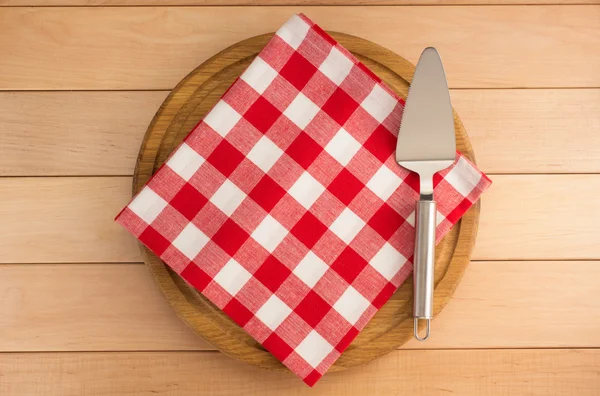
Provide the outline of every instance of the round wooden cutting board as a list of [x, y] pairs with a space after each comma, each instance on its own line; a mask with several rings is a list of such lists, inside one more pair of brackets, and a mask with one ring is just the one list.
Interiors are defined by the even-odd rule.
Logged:
[[[164, 162], [172, 151], [215, 104], [225, 91], [244, 70], [273, 35], [265, 34], [237, 43], [206, 61], [181, 81], [164, 102], [149, 127], [140, 150], [133, 181], [133, 194], [137, 193], [153, 174]], [[256, 366], [269, 369], [286, 369], [279, 361], [264, 349], [237, 325], [199, 293], [192, 288], [144, 246], [140, 244], [145, 261], [162, 292], [180, 318], [199, 335], [227, 355]], [[370, 361], [399, 347], [413, 337], [412, 300], [412, 282], [409, 278], [379, 311], [334, 365], [330, 371], [340, 370]], [[479, 216], [479, 203], [476, 203], [465, 215], [438, 246], [436, 253], [434, 311], [438, 314], [452, 296], [469, 261], [476, 235]], [[333, 37], [362, 61], [402, 97], [406, 96], [414, 71], [414, 66], [403, 58], [382, 47], [363, 39], [340, 33], [330, 33]], [[474, 162], [473, 151], [460, 119], [455, 113], [455, 124], [458, 150]], [[433, 332], [437, 331], [433, 322]]]

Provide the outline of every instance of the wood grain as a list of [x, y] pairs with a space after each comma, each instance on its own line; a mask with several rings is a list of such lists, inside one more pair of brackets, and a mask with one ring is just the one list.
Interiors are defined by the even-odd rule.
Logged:
[[0, 262], [16, 263], [45, 262], [101, 262], [140, 261], [139, 249], [135, 240], [130, 234], [112, 220], [119, 210], [129, 202], [130, 196], [131, 177], [113, 178], [0, 178], [0, 250]]
[[[569, 262], [544, 261], [514, 262], [472, 262], [451, 302], [435, 320], [436, 332], [427, 348], [475, 348], [498, 347], [563, 347], [585, 345], [592, 347], [600, 345], [600, 302], [597, 298], [597, 286], [600, 281], [600, 262], [573, 261]], [[410, 348], [422, 347], [417, 341], [405, 345]]]
[[524, 90], [457, 90], [451, 91], [451, 98], [454, 106], [464, 123], [476, 153], [479, 167], [489, 173], [600, 173], [600, 89]]
[[59, 351], [201, 349], [211, 348], [182, 324], [156, 288], [146, 269], [142, 265], [126, 264], [42, 264], [12, 265], [0, 265], [0, 344], [0, 351], [35, 351], [46, 350]]
[[[131, 175], [144, 132], [161, 102], [167, 95], [166, 91], [120, 92], [0, 92], [0, 145], [0, 176], [118, 175]], [[452, 101], [467, 130], [477, 156], [478, 166], [487, 173], [600, 173], [600, 89], [579, 89], [537, 90], [501, 89], [497, 90], [451, 90]]]
[[[141, 262], [138, 246], [133, 237], [113, 222], [113, 218], [130, 199], [131, 177], [56, 178], [0, 178], [0, 262], [9, 263], [54, 262]], [[493, 185], [483, 198], [479, 233], [473, 257], [477, 260], [525, 260], [600, 259], [600, 234], [596, 231], [600, 220], [600, 201], [592, 199], [600, 187], [600, 175], [494, 175]]]
[[171, 396], [198, 395], [224, 396], [243, 395], [253, 396], [348, 395], [426, 395], [471, 394], [480, 396], [499, 395], [596, 395], [600, 385], [600, 350], [539, 350], [415, 351], [397, 351], [363, 367], [343, 372], [326, 374], [312, 390], [290, 374], [265, 371], [236, 362], [220, 354], [209, 352], [186, 353], [180, 352], [161, 353], [157, 352], [30, 354], [0, 354], [0, 390], [4, 396], [59, 396], [167, 395]]
[[164, 6], [217, 6], [221, 5], [230, 6], [251, 6], [300, 5], [304, 6], [327, 5], [362, 5], [366, 6], [385, 5], [436, 5], [440, 6], [449, 5], [502, 5], [537, 4], [541, 5], [556, 4], [599, 4], [599, 0], [230, 0], [105, 0], [0, 0], [0, 6], [87, 6], [91, 7], [112, 6], [137, 6], [141, 5]]
[[[0, 396], [48, 395], [266, 395], [482, 395], [598, 395], [600, 364], [598, 287], [600, 266], [598, 261], [492, 261], [471, 263], [452, 301], [435, 320], [436, 332], [427, 344], [406, 344], [408, 348], [469, 348], [461, 350], [399, 350], [357, 370], [328, 374], [311, 390], [293, 376], [257, 370], [216, 353], [188, 351], [209, 348], [176, 318], [142, 266], [134, 240], [111, 220], [129, 198], [130, 177], [0, 178], [0, 263], [0, 273], [0, 351], [29, 351], [25, 353], [0, 353]], [[276, 29], [294, 12], [303, 12], [328, 29], [360, 35], [415, 61], [424, 45], [435, 45], [441, 50], [453, 90], [453, 104], [464, 121], [483, 170], [494, 173], [600, 173], [600, 89], [587, 89], [600, 86], [600, 9], [598, 0], [0, 0], [0, 90], [169, 90], [194, 67], [236, 41]], [[143, 132], [166, 92], [47, 92], [0, 92], [0, 176], [130, 175]], [[477, 257], [481, 259], [600, 259], [596, 226], [600, 220], [600, 206], [591, 199], [599, 189], [600, 175], [495, 175], [493, 188], [484, 196]], [[362, 4], [417, 4], [429, 6], [366, 7]], [[286, 7], [229, 7], [233, 4], [293, 5]], [[346, 7], [308, 7], [317, 4], [354, 5]], [[172, 5], [214, 5], [228, 7], [176, 7]], [[591, 4], [587, 5], [538, 6], [539, 4]], [[52, 263], [101, 262], [97, 264], [56, 264]], [[178, 348], [181, 352], [150, 352]], [[152, 4], [160, 7], [126, 7]]]
[[[11, 265], [0, 265], [0, 351], [63, 351], [194, 350], [215, 349], [193, 334], [174, 314], [141, 264], [43, 264]], [[436, 329], [428, 343], [410, 342], [403, 347], [408, 349], [467, 348], [546, 348], [566, 347], [585, 348], [600, 345], [600, 300], [596, 298], [600, 275], [600, 262], [571, 261], [567, 262], [517, 262], [474, 262], [470, 264], [453, 298], [434, 322]]]
[[[151, 122], [141, 147], [133, 179], [133, 193], [139, 192], [193, 127], [201, 120], [271, 39], [273, 34], [266, 34], [241, 41], [217, 54], [194, 70], [170, 93]], [[201, 294], [181, 280], [180, 276], [168, 268], [164, 262], [147, 248], [142, 246], [143, 259], [164, 296], [180, 318], [196, 333], [225, 354], [255, 366], [282, 371], [285, 367], [226, 315]], [[388, 302], [380, 309], [328, 371], [335, 371], [363, 364], [378, 358], [413, 338], [412, 297], [412, 282], [405, 282]], [[445, 306], [453, 294], [470, 259], [477, 232], [480, 205], [478, 201], [460, 220], [437, 246], [435, 261], [435, 278], [433, 314], [437, 315]], [[330, 32], [334, 39], [359, 58], [365, 65], [379, 74], [388, 85], [402, 97], [406, 97], [415, 67], [399, 55], [368, 41], [354, 36]], [[473, 151], [463, 126], [458, 116], [454, 114], [457, 149], [471, 161], [475, 161]]]
[[353, 6], [349, 7], [192, 7], [20, 8], [0, 8], [0, 90], [81, 89], [171, 89], [191, 70], [210, 56], [240, 40], [277, 29], [293, 12], [304, 12], [328, 30], [351, 33], [382, 45], [400, 54], [415, 63], [422, 49], [429, 45], [436, 46], [442, 55], [451, 87], [600, 87], [600, 53], [597, 49], [600, 42], [600, 6], [542, 6], [368, 7]]
[[600, 187], [600, 175], [561, 175], [543, 176], [511, 175], [511, 176], [494, 176], [496, 183], [485, 196], [480, 223], [480, 232], [473, 257], [480, 260], [493, 259], [549, 259], [591, 259], [600, 257], [600, 235], [597, 231], [595, 214], [600, 212], [600, 202], [592, 198]]
[[152, 92], [6, 92], [0, 93], [0, 148], [0, 175], [19, 176], [64, 175], [126, 175], [132, 173], [139, 146], [148, 122], [166, 96], [165, 92]]

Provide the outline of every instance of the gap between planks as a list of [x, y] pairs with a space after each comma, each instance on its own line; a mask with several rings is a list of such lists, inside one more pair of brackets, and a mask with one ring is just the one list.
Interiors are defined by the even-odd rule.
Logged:
[[[107, 93], [148, 92], [164, 93], [166, 94], [170, 93], [173, 89], [0, 89], [0, 93], [73, 93]], [[516, 86], [512, 87], [453, 87], [448, 89], [451, 91], [502, 91], [521, 90], [525, 91], [530, 90], [560, 90], [568, 91], [571, 90], [595, 90], [600, 89], [600, 86], [575, 86], [571, 87], [557, 86], [528, 87], [524, 86], [521, 87]]]
[[[55, 354], [59, 355], [74, 354], [131, 354], [143, 354], [148, 353], [165, 354], [170, 353], [193, 354], [222, 354], [219, 350], [213, 349], [196, 350], [176, 349], [172, 349], [154, 350], [150, 349], [140, 350], [129, 350], [125, 349], [121, 350], [116, 349], [114, 350], [56, 350], [48, 351], [42, 350], [4, 351], [0, 351], [0, 355], [21, 354], [25, 355], [46, 354]], [[450, 348], [399, 348], [389, 353], [394, 353], [397, 351], [421, 351], [442, 352], [446, 351], [450, 352], [465, 351], [563, 351], [577, 350], [588, 351], [600, 351], [600, 346], [592, 347], [494, 347], [472, 347]]]
[[[14, 176], [10, 175], [0, 176], [0, 180], [3, 179], [42, 179], [71, 178], [131, 178], [132, 174], [99, 175], [90, 175], [66, 174], [64, 175], [16, 175]], [[600, 172], [563, 172], [523, 173], [513, 173], [491, 172], [484, 172], [488, 176], [575, 176], [598, 175], [600, 174]]]
[[469, 1], [451, 0], [445, 2], [408, 0], [369, 1], [361, 0], [300, 1], [294, 0], [290, 1], [280, 0], [252, 0], [238, 1], [217, 0], [175, 1], [171, 2], [167, 1], [153, 3], [152, 0], [106, 0], [104, 4], [69, 4], [69, 0], [55, 0], [53, 5], [52, 1], [42, 2], [34, 0], [29, 1], [11, 0], [0, 2], [0, 8], [53, 8], [57, 7], [64, 8], [115, 8], [134, 7], [138, 8], [147, 7], [269, 7], [303, 6], [318, 7], [338, 6], [349, 7], [368, 7], [401, 6], [407, 7], [416, 6], [428, 7], [487, 6], [580, 6], [600, 4], [598, 0], [579, 1], [567, 0], [548, 1], [544, 0], [530, 2], [519, 0], [508, 1], [494, 0]]

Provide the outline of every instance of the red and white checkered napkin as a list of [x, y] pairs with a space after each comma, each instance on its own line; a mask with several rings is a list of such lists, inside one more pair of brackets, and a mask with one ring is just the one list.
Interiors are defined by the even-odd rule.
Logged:
[[[323, 30], [302, 15], [294, 16], [285, 24], [206, 117], [198, 124], [167, 162], [116, 219], [194, 287], [216, 305], [308, 384], [313, 386], [411, 272], [414, 237], [414, 209], [418, 194], [418, 177], [399, 167], [393, 159], [403, 103], [385, 84]], [[435, 194], [438, 201], [437, 235], [440, 240], [490, 184], [489, 180], [460, 154], [454, 166], [435, 177]]]

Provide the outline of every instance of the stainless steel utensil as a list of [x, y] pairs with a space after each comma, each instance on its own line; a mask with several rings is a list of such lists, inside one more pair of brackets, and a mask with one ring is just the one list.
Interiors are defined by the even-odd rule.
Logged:
[[[453, 164], [456, 154], [454, 121], [447, 83], [440, 56], [435, 48], [428, 47], [421, 54], [408, 94], [397, 141], [396, 160], [400, 166], [420, 174], [420, 198], [416, 206], [416, 232], [413, 279], [414, 295], [413, 307], [414, 325], [414, 337], [421, 341], [426, 340], [430, 334], [430, 321], [433, 315], [433, 305], [436, 214], [436, 204], [433, 194], [433, 175]], [[422, 338], [419, 334], [418, 327], [420, 318], [426, 320], [426, 333]]]

